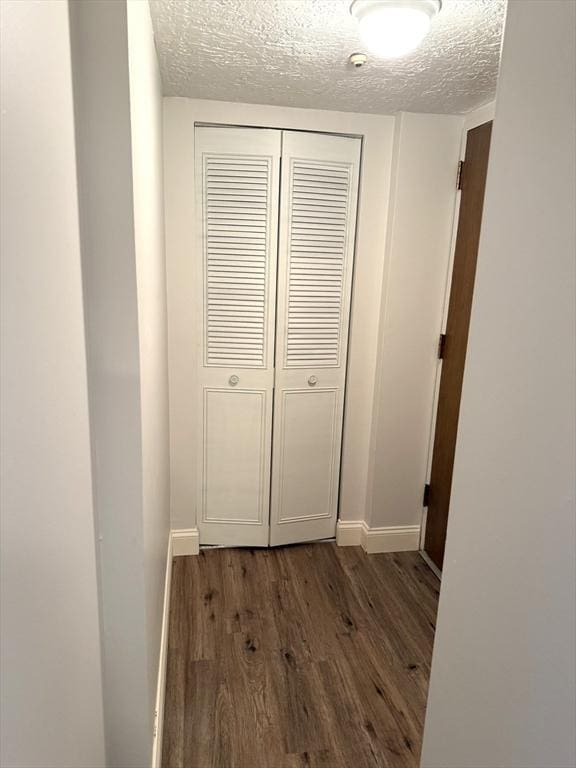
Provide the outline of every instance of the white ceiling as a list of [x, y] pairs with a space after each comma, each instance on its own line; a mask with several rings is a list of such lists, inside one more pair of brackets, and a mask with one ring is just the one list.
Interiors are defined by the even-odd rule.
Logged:
[[355, 19], [349, 14], [350, 0], [150, 0], [165, 95], [265, 104], [388, 114], [401, 110], [436, 113], [461, 113], [487, 102], [494, 97], [506, 0], [444, 0], [441, 12], [433, 21], [430, 33], [417, 51], [401, 59], [383, 61], [371, 57], [363, 68], [355, 70], [346, 62], [351, 53], [364, 50], [359, 38]]

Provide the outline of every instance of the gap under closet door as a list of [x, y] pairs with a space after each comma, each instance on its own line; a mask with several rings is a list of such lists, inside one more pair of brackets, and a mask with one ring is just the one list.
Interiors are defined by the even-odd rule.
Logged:
[[328, 135], [283, 131], [279, 235], [275, 389], [272, 470], [270, 545], [277, 545], [327, 538], [335, 535], [337, 512], [349, 319], [361, 145], [360, 139]]
[[197, 365], [198, 388], [198, 482], [197, 516], [201, 543], [236, 546], [267, 546], [269, 541], [269, 513], [273, 392], [279, 172], [281, 132], [276, 130], [198, 127], [195, 132], [197, 259], [202, 253], [202, 276], [197, 275], [200, 340], [201, 355]]

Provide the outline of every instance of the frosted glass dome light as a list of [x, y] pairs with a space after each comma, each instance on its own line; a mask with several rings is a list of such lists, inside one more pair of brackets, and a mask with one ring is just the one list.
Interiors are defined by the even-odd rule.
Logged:
[[370, 51], [377, 56], [385, 58], [393, 58], [402, 56], [415, 49], [421, 42], [429, 30], [431, 20], [441, 9], [441, 0], [354, 0], [350, 9], [351, 13], [358, 21], [361, 38]]

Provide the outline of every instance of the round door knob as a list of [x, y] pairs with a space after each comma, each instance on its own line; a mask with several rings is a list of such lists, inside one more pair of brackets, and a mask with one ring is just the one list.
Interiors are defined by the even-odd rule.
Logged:
[[318, 380], [316, 376], [313, 375], [308, 378], [308, 382], [309, 386], [314, 386], [317, 384]]
[[232, 386], [236, 386], [239, 382], [239, 377], [236, 375], [231, 375], [229, 379], [229, 385]]

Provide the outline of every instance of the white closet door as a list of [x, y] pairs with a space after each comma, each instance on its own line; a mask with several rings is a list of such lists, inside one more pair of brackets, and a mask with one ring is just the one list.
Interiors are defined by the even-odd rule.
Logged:
[[279, 167], [281, 132], [272, 130], [200, 127], [195, 130], [196, 172], [197, 248], [202, 255], [202, 278], [197, 297], [202, 354], [197, 373], [199, 384], [198, 474], [199, 478], [198, 520], [201, 544], [267, 546], [269, 538], [270, 463], [274, 374], [275, 291], [276, 285]]
[[359, 139], [283, 131], [283, 140], [278, 275], [276, 361], [270, 543], [275, 545], [335, 536], [338, 496], [347, 347], [361, 143]]

